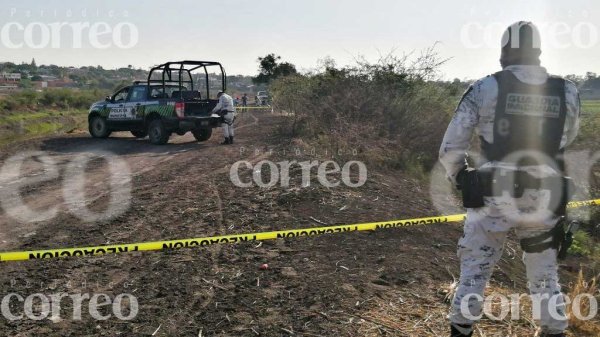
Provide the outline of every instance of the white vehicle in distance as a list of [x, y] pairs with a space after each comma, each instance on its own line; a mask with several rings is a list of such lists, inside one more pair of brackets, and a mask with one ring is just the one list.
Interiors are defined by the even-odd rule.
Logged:
[[269, 103], [269, 96], [267, 92], [268, 91], [258, 91], [255, 97], [255, 104], [258, 106], [268, 105]]

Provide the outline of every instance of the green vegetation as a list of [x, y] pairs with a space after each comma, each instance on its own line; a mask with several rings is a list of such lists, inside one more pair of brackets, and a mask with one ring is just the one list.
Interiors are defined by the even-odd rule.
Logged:
[[582, 256], [589, 256], [593, 254], [596, 250], [596, 245], [593, 239], [588, 232], [582, 230], [578, 230], [580, 231], [575, 232], [573, 238], [573, 243], [569, 250], [569, 253]]
[[582, 103], [582, 113], [585, 114], [600, 114], [600, 100], [584, 100], [580, 103]]
[[47, 134], [56, 133], [63, 129], [63, 125], [59, 123], [51, 122], [43, 122], [41, 123], [33, 124], [29, 124], [25, 126], [25, 129], [28, 134], [40, 135]]
[[12, 114], [2, 118], [0, 118], [0, 124], [3, 124], [12, 123], [36, 119], [47, 117], [51, 115], [47, 112], [37, 112], [35, 113], [30, 113]]
[[4, 145], [14, 141], [26, 139], [58, 133], [71, 131], [77, 128], [86, 128], [87, 110], [92, 102], [104, 96], [106, 92], [95, 90], [48, 89], [42, 92], [28, 91], [22, 91], [9, 96], [0, 98], [0, 145]]
[[[600, 129], [600, 100], [582, 100], [582, 110], [580, 130], [579, 134], [572, 148], [574, 150], [586, 150], [597, 151], [600, 139], [598, 132]], [[575, 233], [573, 245], [570, 249], [570, 253], [578, 255], [591, 257], [593, 266], [600, 264], [600, 245], [598, 242], [598, 232], [596, 228], [600, 222], [600, 209], [594, 208], [588, 221], [584, 222], [581, 230]], [[597, 179], [591, 179], [590, 194], [595, 197], [599, 196], [600, 190]], [[597, 174], [599, 166], [595, 165], [596, 171], [592, 174]], [[577, 217], [577, 213], [574, 213], [575, 217]]]
[[[37, 84], [43, 81], [51, 85], [53, 81], [59, 81], [61, 86], [66, 86], [71, 89], [80, 89], [89, 90], [98, 89], [104, 91], [114, 91], [118, 88], [132, 83], [132, 81], [139, 80], [143, 81], [147, 80], [148, 74], [148, 70], [140, 69], [136, 69], [131, 65], [116, 69], [105, 69], [100, 66], [86, 66], [78, 68], [72, 67], [64, 67], [53, 65], [37, 65], [34, 59], [30, 64], [25, 63], [17, 64], [9, 62], [0, 63], [0, 72], [13, 73], [17, 73], [21, 74], [21, 81], [17, 82], [22, 89], [32, 89]], [[227, 76], [228, 90], [237, 93], [252, 93], [252, 77], [239, 75]], [[287, 73], [290, 69], [285, 67], [286, 63], [281, 63], [276, 70], [277, 73]]]
[[599, 139], [598, 134], [598, 130], [600, 130], [600, 100], [584, 100], [582, 103], [582, 115], [581, 119], [580, 132], [575, 144], [577, 147], [586, 147], [592, 149], [597, 148], [597, 143]]
[[87, 110], [78, 109], [76, 110], [65, 110], [61, 111], [53, 110], [49, 110], [37, 112], [22, 112], [0, 117], [0, 146], [8, 144], [17, 141], [60, 133], [69, 132], [75, 129], [86, 129], [87, 125]]
[[27, 90], [18, 92], [2, 98], [0, 98], [0, 117], [9, 115], [15, 112], [30, 111], [38, 111], [41, 109], [53, 109], [58, 110], [67, 109], [85, 109], [89, 108], [90, 104], [100, 99], [108, 94], [108, 91], [98, 90], [76, 90], [63, 88], [61, 89], [48, 89], [41, 92]]
[[252, 81], [257, 84], [270, 84], [274, 80], [278, 78], [297, 74], [297, 71], [294, 65], [288, 62], [279, 62], [281, 57], [271, 53], [263, 57], [258, 57], [259, 67], [259, 73], [256, 77], [252, 78]]
[[434, 51], [430, 48], [414, 61], [387, 55], [374, 64], [360, 59], [355, 66], [339, 68], [329, 60], [321, 70], [311, 74], [287, 76], [276, 79], [271, 86], [274, 103], [279, 109], [292, 115], [288, 123], [281, 130], [287, 137], [300, 138], [311, 146], [356, 151], [358, 155], [376, 165], [380, 164], [413, 172], [426, 172], [436, 161], [440, 143], [455, 106], [455, 98], [449, 86], [439, 85], [436, 76], [438, 67], [444, 62], [438, 59]]

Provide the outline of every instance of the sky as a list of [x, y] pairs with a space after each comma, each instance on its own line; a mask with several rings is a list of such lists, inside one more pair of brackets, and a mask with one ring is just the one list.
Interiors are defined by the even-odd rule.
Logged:
[[441, 59], [448, 59], [440, 70], [443, 78], [475, 79], [499, 70], [499, 50], [502, 30], [512, 23], [521, 20], [531, 21], [538, 25], [542, 36], [542, 63], [553, 74], [584, 74], [588, 71], [600, 72], [600, 19], [600, 2], [581, 0], [519, 1], [515, 0], [491, 1], [481, 0], [443, 1], [421, 0], [417, 1], [391, 0], [264, 0], [180, 1], [174, 0], [118, 1], [52, 0], [42, 1], [20, 0], [3, 0], [0, 10], [0, 61], [29, 62], [34, 58], [37, 64], [55, 64], [63, 66], [101, 65], [105, 68], [134, 67], [148, 68], [156, 64], [183, 59], [220, 61], [229, 74], [253, 75], [257, 73], [257, 57], [275, 53], [304, 71], [315, 69], [324, 58], [332, 58], [340, 66], [352, 64], [358, 56], [374, 61], [382, 54], [415, 54], [434, 45]]

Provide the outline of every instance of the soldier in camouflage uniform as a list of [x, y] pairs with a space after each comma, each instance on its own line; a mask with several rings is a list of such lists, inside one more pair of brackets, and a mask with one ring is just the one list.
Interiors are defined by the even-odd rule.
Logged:
[[[504, 34], [501, 60], [502, 71], [479, 80], [472, 84], [465, 93], [447, 130], [440, 151], [440, 159], [451, 181], [459, 185], [465, 173], [465, 157], [474, 131], [479, 136], [482, 144], [482, 153], [486, 159], [479, 169], [520, 170], [540, 179], [561, 175], [556, 165], [537, 162], [523, 165], [510, 160], [504, 160], [510, 151], [537, 151], [554, 159], [573, 141], [578, 131], [580, 108], [578, 93], [575, 84], [557, 77], [549, 76], [545, 68], [540, 66], [539, 34], [535, 26], [528, 22], [519, 22], [510, 26]], [[539, 207], [540, 203], [549, 204], [551, 196], [549, 190], [526, 188], [519, 198], [506, 194], [483, 197], [483, 207], [468, 208], [463, 235], [458, 244], [461, 274], [449, 317], [452, 337], [472, 336], [473, 325], [482, 312], [481, 296], [496, 264], [500, 260], [508, 231], [514, 228], [519, 239], [536, 238], [550, 232], [560, 220], [554, 212]], [[551, 246], [552, 237], [544, 237], [543, 242], [548, 245], [545, 250], [525, 252], [523, 258], [527, 271], [528, 284], [531, 295], [554, 296], [555, 301], [541, 299], [540, 323], [543, 336], [563, 336], [567, 325], [564, 300], [558, 280], [557, 249]], [[461, 303], [468, 312], [461, 311]]]

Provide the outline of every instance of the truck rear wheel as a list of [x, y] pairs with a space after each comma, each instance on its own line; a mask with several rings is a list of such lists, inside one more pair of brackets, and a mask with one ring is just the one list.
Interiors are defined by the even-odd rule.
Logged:
[[201, 142], [210, 139], [210, 138], [212, 134], [212, 129], [208, 128], [210, 129], [200, 129], [192, 130], [192, 132], [197, 141]]
[[107, 138], [111, 133], [111, 132], [108, 128], [108, 127], [107, 123], [105, 119], [99, 116], [93, 116], [89, 121], [89, 131], [93, 138]]
[[166, 129], [163, 123], [160, 119], [156, 119], [151, 122], [148, 128], [148, 132], [149, 138], [151, 143], [157, 145], [162, 145], [167, 143], [171, 134], [166, 130]]

